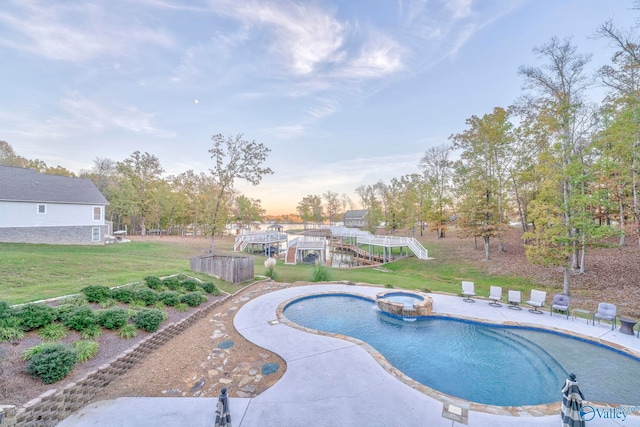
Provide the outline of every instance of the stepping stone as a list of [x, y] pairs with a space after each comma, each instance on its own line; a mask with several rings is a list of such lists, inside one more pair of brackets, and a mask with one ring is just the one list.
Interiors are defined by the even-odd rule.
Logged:
[[218, 348], [223, 349], [228, 349], [234, 346], [234, 341], [228, 340], [226, 341], [221, 341], [223, 342], [219, 343]]
[[275, 373], [279, 370], [279, 364], [275, 363], [268, 363], [264, 365], [263, 365], [261, 370], [263, 375], [267, 375]]

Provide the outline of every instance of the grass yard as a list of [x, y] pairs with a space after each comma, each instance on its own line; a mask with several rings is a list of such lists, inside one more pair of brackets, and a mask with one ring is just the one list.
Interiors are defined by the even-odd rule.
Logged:
[[[200, 254], [209, 247], [209, 240], [184, 238], [174, 240], [157, 238], [141, 241], [101, 246], [36, 245], [24, 244], [0, 244], [0, 300], [13, 304], [35, 301], [79, 292], [86, 285], [103, 285], [112, 287], [138, 281], [149, 275], [160, 276], [183, 273], [208, 281], [212, 281], [220, 288], [231, 293], [243, 286], [215, 280], [209, 276], [190, 271], [189, 258]], [[490, 275], [475, 265], [448, 253], [448, 246], [430, 242], [428, 248], [433, 260], [420, 260], [413, 257], [386, 264], [381, 268], [328, 268], [329, 280], [358, 282], [382, 285], [397, 288], [438, 291], [459, 294], [461, 280], [474, 280], [477, 295], [488, 295], [489, 285], [501, 286], [505, 289], [517, 289], [527, 292], [537, 285], [529, 279], [515, 276]], [[286, 265], [279, 259], [276, 267], [277, 281], [292, 283], [298, 281], [311, 282], [315, 266], [306, 264]], [[233, 238], [216, 239], [216, 253], [228, 253], [232, 251]], [[254, 255], [256, 275], [263, 275], [267, 272], [263, 264], [267, 257]]]
[[100, 246], [66, 245], [0, 244], [0, 300], [13, 304], [28, 302], [76, 293], [86, 285], [103, 285], [112, 287], [138, 281], [149, 275], [164, 276], [179, 273], [187, 273], [197, 277], [211, 281], [212, 277], [190, 272], [189, 258], [197, 254], [193, 249], [185, 246], [159, 242], [133, 242]]

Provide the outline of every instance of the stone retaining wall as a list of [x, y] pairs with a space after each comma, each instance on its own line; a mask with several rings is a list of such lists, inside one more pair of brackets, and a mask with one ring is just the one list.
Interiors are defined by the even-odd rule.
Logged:
[[0, 405], [0, 427], [52, 427], [88, 403], [106, 386], [112, 381], [127, 372], [140, 361], [175, 336], [210, 313], [215, 308], [234, 296], [255, 285], [255, 283], [242, 289], [219, 300], [213, 302], [178, 322], [171, 323], [159, 331], [143, 340], [136, 346], [123, 352], [108, 364], [103, 365], [80, 379], [67, 385], [61, 389], [52, 389], [25, 404], [22, 408], [17, 408], [13, 405]]

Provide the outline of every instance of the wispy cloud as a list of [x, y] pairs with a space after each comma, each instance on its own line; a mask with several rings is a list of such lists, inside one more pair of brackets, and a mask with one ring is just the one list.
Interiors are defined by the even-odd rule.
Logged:
[[258, 29], [265, 29], [274, 39], [270, 47], [270, 53], [285, 60], [288, 67], [295, 74], [303, 75], [311, 73], [324, 64], [339, 62], [344, 58], [343, 48], [345, 33], [345, 25], [337, 20], [333, 15], [312, 4], [299, 4], [289, 1], [268, 2], [262, 1], [245, 1], [239, 2], [231, 0], [210, 2], [211, 8], [219, 14], [231, 17]]
[[123, 129], [130, 132], [146, 134], [164, 138], [170, 138], [176, 136], [175, 132], [165, 130], [158, 127], [155, 123], [155, 114], [143, 112], [134, 107], [126, 106], [106, 106], [85, 97], [77, 93], [74, 93], [69, 96], [62, 99], [60, 103], [63, 110], [68, 113], [68, 117], [62, 118], [61, 121], [71, 123], [76, 127], [82, 129], [90, 129], [94, 131], [101, 131], [117, 129]]
[[0, 44], [17, 50], [30, 52], [39, 56], [51, 59], [73, 62], [80, 62], [104, 55], [115, 57], [131, 55], [141, 46], [148, 45], [168, 47], [173, 44], [172, 38], [164, 32], [147, 27], [133, 20], [128, 22], [113, 9], [106, 9], [99, 3], [88, 2], [72, 3], [25, 1], [15, 1], [13, 5], [13, 13], [0, 12], [0, 26], [4, 31], [0, 32]]

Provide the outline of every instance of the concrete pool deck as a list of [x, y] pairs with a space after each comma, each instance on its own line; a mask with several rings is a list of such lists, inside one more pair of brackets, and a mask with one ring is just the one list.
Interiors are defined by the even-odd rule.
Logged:
[[[285, 301], [304, 295], [328, 292], [359, 294], [373, 298], [385, 288], [342, 284], [327, 284], [286, 288], [260, 296], [246, 303], [234, 317], [234, 327], [248, 340], [280, 355], [287, 363], [286, 372], [276, 384], [255, 398], [230, 398], [230, 406], [233, 425], [239, 427], [334, 426], [450, 426], [495, 427], [506, 426], [557, 427], [560, 423], [560, 414], [539, 416], [523, 414], [519, 416], [503, 415], [470, 409], [465, 423], [454, 421], [457, 409], [470, 406], [461, 400], [451, 400], [452, 410], [446, 410], [443, 401], [419, 391], [389, 372], [372, 355], [365, 346], [349, 340], [309, 333], [290, 326], [278, 318], [278, 308]], [[121, 398], [89, 404], [57, 425], [63, 427], [88, 426], [211, 426], [215, 417], [216, 398]], [[561, 315], [535, 315], [525, 309], [518, 311], [509, 309], [505, 303], [500, 307], [490, 306], [488, 300], [478, 300], [474, 304], [462, 302], [462, 297], [430, 293], [433, 298], [434, 314], [450, 315], [489, 321], [533, 325], [562, 330], [602, 340], [640, 353], [640, 338], [620, 333], [619, 327], [612, 331], [609, 324], [592, 325], [580, 318], [573, 320]], [[640, 416], [628, 416], [626, 420], [596, 417], [587, 423], [588, 427], [627, 426], [640, 426]]]

